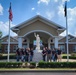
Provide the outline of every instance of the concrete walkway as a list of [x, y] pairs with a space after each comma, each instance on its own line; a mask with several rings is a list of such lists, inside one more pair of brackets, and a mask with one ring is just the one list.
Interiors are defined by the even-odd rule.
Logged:
[[[76, 62], [76, 60], [74, 59], [69, 59], [69, 62]], [[67, 62], [67, 59], [62, 59], [62, 62]]]
[[[76, 62], [76, 60], [74, 59], [69, 59], [69, 62]], [[10, 62], [16, 62], [16, 60], [14, 59], [10, 59]], [[61, 63], [62, 62], [67, 62], [67, 59], [62, 59]], [[7, 62], [7, 60], [0, 60], [0, 62]]]

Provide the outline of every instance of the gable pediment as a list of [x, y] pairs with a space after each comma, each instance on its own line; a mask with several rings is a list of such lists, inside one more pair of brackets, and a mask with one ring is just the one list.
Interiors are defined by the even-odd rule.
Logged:
[[[29, 25], [32, 28], [33, 27], [33, 30], [35, 28], [35, 30], [43, 28], [45, 26], [47, 31], [47, 28], [50, 28], [51, 29], [51, 28], [55, 30], [58, 30], [58, 32], [59, 34], [62, 33], [65, 29], [65, 28], [59, 25], [58, 25], [56, 23], [54, 23], [51, 21], [41, 16], [38, 15], [12, 28], [11, 29], [15, 32], [18, 33], [18, 31], [20, 31], [25, 28], [26, 29], [26, 28], [29, 28]], [[36, 25], [34, 26], [34, 24]], [[43, 24], [45, 24], [43, 25]], [[44, 26], [42, 27], [42, 26]], [[47, 27], [47, 26], [49, 26]], [[39, 23], [38, 23], [39, 22]], [[29, 30], [29, 29], [28, 29]], [[57, 31], [56, 32], [57, 32]]]
[[[5, 36], [2, 38], [1, 39], [2, 42], [8, 42], [8, 36], [9, 35]], [[10, 37], [10, 42], [19, 42], [17, 40], [12, 37]]]

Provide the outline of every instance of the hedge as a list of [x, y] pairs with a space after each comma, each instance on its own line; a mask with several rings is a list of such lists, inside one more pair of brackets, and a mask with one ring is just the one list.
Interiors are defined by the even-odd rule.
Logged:
[[[10, 55], [10, 57], [9, 55], [10, 59], [16, 59], [16, 55]], [[3, 59], [7, 59], [7, 56], [0, 56], [1, 61]]]
[[[69, 59], [76, 59], [76, 56], [69, 56]], [[61, 58], [66, 59], [67, 59], [67, 56], [64, 56]]]
[[0, 68], [20, 68], [22, 64], [21, 62], [0, 62]]
[[[25, 67], [32, 68], [36, 68], [34, 67], [43, 68], [76, 68], [76, 62], [44, 62], [42, 61], [38, 63], [38, 65], [37, 67], [35, 62], [30, 62], [30, 65], [27, 65], [26, 62], [21, 63], [23, 62], [0, 62], [0, 68], [21, 68], [22, 67], [27, 68]], [[23, 67], [22, 64], [25, 63], [25, 65]]]
[[76, 68], [76, 62], [39, 62], [38, 65], [39, 68]]

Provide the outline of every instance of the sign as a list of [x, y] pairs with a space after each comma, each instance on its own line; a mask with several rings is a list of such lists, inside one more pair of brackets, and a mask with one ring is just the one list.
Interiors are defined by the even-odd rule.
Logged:
[[[33, 45], [36, 45], [36, 40], [34, 40], [33, 43]], [[40, 40], [40, 46], [42, 46], [42, 40]]]

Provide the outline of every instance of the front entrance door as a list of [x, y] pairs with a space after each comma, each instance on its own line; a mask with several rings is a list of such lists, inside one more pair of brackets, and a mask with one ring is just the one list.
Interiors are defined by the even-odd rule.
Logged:
[[33, 43], [31, 43], [29, 47], [32, 48], [34, 48]]

